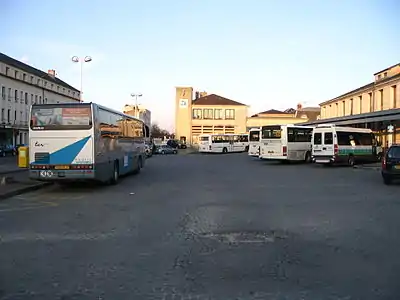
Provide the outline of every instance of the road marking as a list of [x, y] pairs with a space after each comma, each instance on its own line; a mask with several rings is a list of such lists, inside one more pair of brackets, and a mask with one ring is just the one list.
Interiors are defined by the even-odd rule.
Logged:
[[[40, 209], [42, 208], [55, 207], [59, 206], [59, 204], [54, 202], [42, 202], [37, 205], [35, 206], [36, 205], [25, 207], [20, 207], [10, 208], [0, 209], [0, 213], [7, 212], [14, 212], [30, 210]], [[41, 204], [43, 205], [40, 205]]]

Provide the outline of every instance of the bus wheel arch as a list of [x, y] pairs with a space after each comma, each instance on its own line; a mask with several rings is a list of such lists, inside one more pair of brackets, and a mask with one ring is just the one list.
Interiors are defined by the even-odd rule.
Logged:
[[248, 152], [249, 150], [249, 146], [246, 146], [245, 148], [245, 152]]

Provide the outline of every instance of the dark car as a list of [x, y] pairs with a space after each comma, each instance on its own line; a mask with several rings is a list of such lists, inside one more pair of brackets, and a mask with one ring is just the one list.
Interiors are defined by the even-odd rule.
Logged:
[[0, 156], [4, 156], [2, 157], [9, 155], [15, 156], [17, 153], [17, 148], [12, 145], [0, 145]]
[[175, 140], [171, 139], [167, 141], [167, 145], [173, 148], [178, 149], [176, 148], [181, 149], [186, 149], [187, 147], [185, 142], [183, 141]]
[[179, 152], [175, 149], [177, 148], [174, 148], [168, 145], [161, 145], [157, 147], [157, 152], [155, 153], [162, 154], [176, 154]]
[[392, 145], [388, 150], [384, 156], [382, 162], [381, 172], [383, 180], [385, 184], [390, 185], [393, 180], [400, 179], [400, 145]]

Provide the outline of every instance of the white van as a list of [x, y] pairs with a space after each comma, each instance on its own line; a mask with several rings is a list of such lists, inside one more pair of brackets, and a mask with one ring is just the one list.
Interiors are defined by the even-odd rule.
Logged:
[[368, 162], [377, 161], [377, 157], [380, 151], [378, 149], [376, 140], [374, 135], [370, 129], [337, 126], [333, 124], [321, 124], [314, 128], [312, 139], [312, 161], [319, 164], [347, 164], [352, 166], [358, 162]]

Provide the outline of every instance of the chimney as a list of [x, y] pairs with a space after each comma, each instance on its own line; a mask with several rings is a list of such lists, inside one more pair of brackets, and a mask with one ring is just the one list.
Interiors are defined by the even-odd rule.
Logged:
[[56, 71], [54, 69], [50, 69], [49, 71], [48, 69], [48, 75], [52, 76], [53, 77], [57, 76], [56, 75]]
[[300, 103], [298, 104], [297, 105], [297, 110], [301, 110], [302, 108], [302, 104]]

